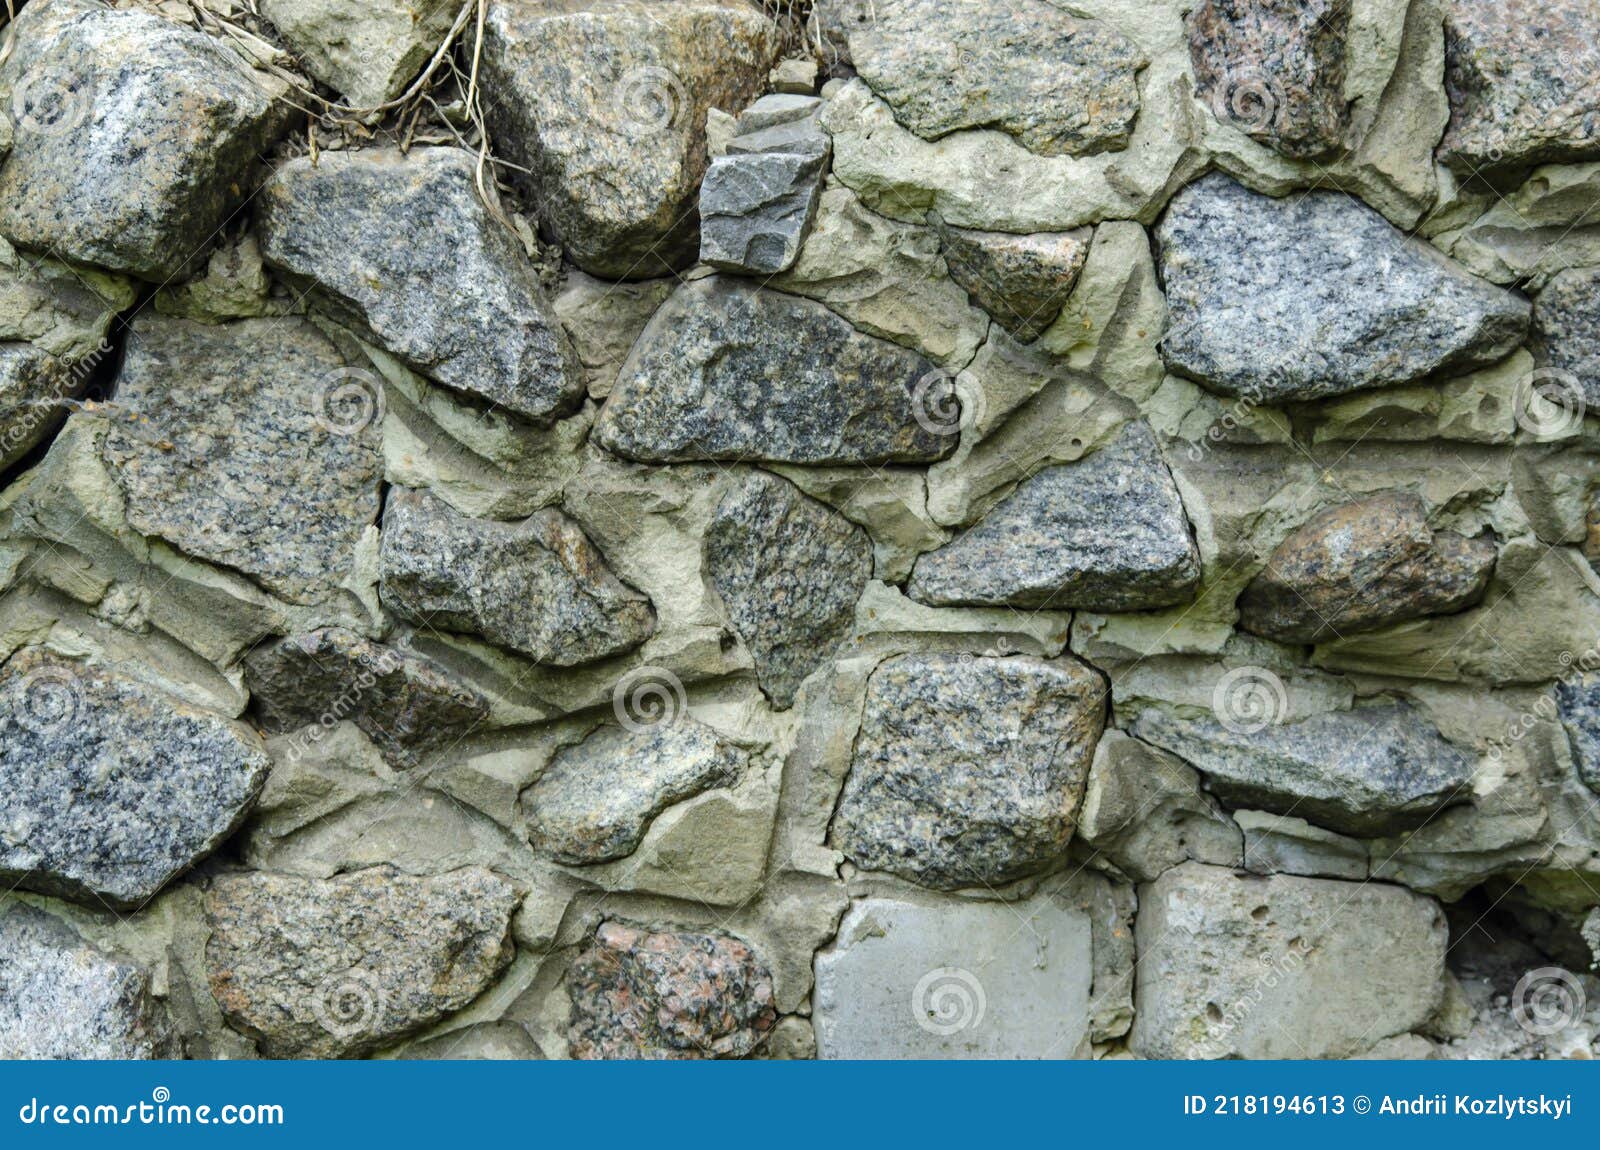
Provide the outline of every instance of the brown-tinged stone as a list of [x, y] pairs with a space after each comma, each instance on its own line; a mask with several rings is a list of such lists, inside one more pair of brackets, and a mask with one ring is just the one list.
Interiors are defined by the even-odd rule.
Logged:
[[1045, 332], [1060, 313], [1087, 259], [1092, 232], [1088, 227], [1065, 232], [1020, 235], [949, 226], [935, 214], [929, 218], [937, 230], [950, 275], [991, 316], [1022, 343], [1032, 342]]

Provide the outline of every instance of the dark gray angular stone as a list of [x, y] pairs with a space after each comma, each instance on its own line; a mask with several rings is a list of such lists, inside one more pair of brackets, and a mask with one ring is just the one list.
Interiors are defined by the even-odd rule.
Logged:
[[514, 956], [509, 922], [520, 901], [514, 887], [489, 870], [474, 866], [431, 877], [413, 877], [382, 866], [325, 880], [265, 872], [224, 875], [213, 880], [204, 899], [211, 935], [205, 949], [206, 972], [213, 995], [230, 1024], [256, 1041], [261, 1054], [273, 1058], [338, 1058], [365, 1054], [442, 1019], [475, 999]]
[[1139, 48], [1108, 23], [1069, 14], [1061, 6], [1041, 0], [952, 4], [945, 0], [853, 0], [853, 10], [842, 15], [843, 30], [854, 66], [873, 91], [891, 106], [899, 123], [930, 141], [963, 129], [994, 128], [1006, 133], [1040, 156], [1087, 155], [1126, 147], [1140, 106], [1136, 74], [1147, 63]]
[[522, 798], [528, 810], [529, 838], [535, 849], [563, 863], [578, 865], [610, 861], [631, 855], [658, 814], [673, 805], [709, 789], [734, 783], [748, 760], [743, 752], [719, 739], [715, 731], [683, 714], [673, 719], [636, 730], [603, 726], [577, 745], [560, 752]]
[[[327, 599], [351, 574], [357, 543], [378, 517], [382, 463], [378, 418], [382, 388], [375, 375], [348, 367], [331, 342], [305, 321], [287, 316], [212, 326], [145, 312], [136, 321], [108, 416], [103, 455], [125, 496], [128, 522], [144, 535], [158, 536], [192, 556], [239, 570], [289, 602], [306, 603]], [[341, 406], [349, 391], [359, 400], [348, 412]]]
[[701, 186], [701, 261], [725, 270], [770, 275], [785, 271], [794, 264], [814, 219], [832, 142], [813, 117], [797, 119], [796, 114], [821, 103], [814, 98], [773, 95], [756, 102], [739, 118], [739, 132], [730, 143], [726, 153], [713, 161]]
[[1558, 716], [1567, 734], [1574, 762], [1580, 777], [1586, 786], [1600, 795], [1600, 672], [1582, 671], [1559, 680], [1554, 687]]
[[1575, 381], [1584, 403], [1600, 411], [1600, 268], [1578, 268], [1560, 271], [1552, 277], [1536, 298], [1533, 311], [1533, 345], [1541, 364], [1560, 374], [1550, 382], [1564, 387]]
[[1064, 857], [1105, 717], [1106, 684], [1097, 672], [1068, 656], [1051, 662], [1029, 657], [1000, 658], [937, 654], [899, 656], [883, 663], [872, 673], [850, 770], [832, 826], [831, 842], [861, 869], [892, 872], [938, 890], [999, 885], [1045, 869]]
[[258, 199], [262, 254], [271, 265], [314, 284], [315, 297], [372, 332], [378, 342], [418, 371], [446, 385], [533, 420], [546, 421], [572, 410], [584, 390], [561, 327], [549, 310], [534, 271], [515, 236], [491, 215], [475, 188], [476, 156], [458, 148], [416, 148], [407, 155], [386, 149], [322, 154], [315, 164], [306, 156], [281, 165]]
[[138, 1060], [165, 1056], [166, 1024], [151, 998], [149, 972], [133, 962], [106, 954], [80, 938], [65, 922], [25, 904], [14, 904], [0, 911], [0, 1060]]
[[0, 342], [0, 471], [8, 469], [59, 425], [65, 414], [65, 401], [73, 397], [82, 387], [61, 361], [31, 344], [22, 342]]
[[136, 908], [222, 843], [245, 817], [265, 781], [270, 760], [252, 731], [220, 715], [184, 704], [122, 675], [30, 650], [14, 656], [0, 671], [0, 880], [12, 886], [120, 909]]
[[1177, 488], [1147, 425], [1133, 422], [1113, 443], [1078, 462], [1044, 469], [1024, 482], [977, 523], [947, 545], [918, 558], [907, 592], [913, 599], [936, 606], [972, 605], [1131, 611], [1171, 606], [1191, 600], [1200, 579], [1200, 561]]
[[1383, 628], [1410, 619], [1455, 612], [1475, 604], [1484, 594], [1498, 554], [1492, 537], [1466, 538], [1454, 532], [1432, 530], [1427, 523], [1428, 506], [1415, 495], [1391, 492], [1322, 510], [1280, 544], [1261, 573], [1246, 587], [1239, 601], [1240, 628], [1281, 642], [1310, 643]]
[[1472, 799], [1472, 763], [1409, 703], [1393, 703], [1362, 706], [1350, 711], [1322, 713], [1295, 723], [1268, 725], [1222, 721], [1209, 717], [1177, 718], [1152, 708], [1141, 713], [1131, 728], [1134, 735], [1180, 756], [1206, 776], [1209, 789], [1227, 804], [1295, 816], [1331, 830], [1360, 837], [1388, 836], [1420, 826], [1443, 808]]
[[423, 763], [435, 752], [449, 747], [487, 717], [491, 705], [483, 694], [429, 660], [406, 650], [368, 640], [344, 628], [326, 628], [288, 637], [255, 649], [244, 660], [245, 680], [262, 723], [269, 731], [286, 732], [312, 725], [330, 726], [339, 721], [350, 720], [373, 739], [392, 766], [409, 769]]
[[1293, 159], [1320, 158], [1341, 147], [1349, 120], [1349, 105], [1343, 96], [1351, 0], [1205, 0], [1186, 16], [1197, 96], [1211, 108], [1219, 121], [1235, 126], [1252, 138]]
[[273, 97], [238, 54], [205, 35], [144, 12], [110, 10], [69, 0], [35, 0], [18, 18], [14, 31], [19, 48], [0, 71], [0, 92], [9, 92], [15, 136], [10, 157], [0, 171], [0, 232], [19, 245], [157, 281], [180, 277], [197, 264], [220, 226], [249, 193], [251, 169], [288, 123], [293, 109]]
[[1213, 173], [1184, 189], [1173, 200], [1156, 231], [1170, 320], [1160, 348], [1168, 367], [1225, 394], [1247, 396], [1261, 402], [1316, 399], [1379, 386], [1411, 382], [1441, 370], [1494, 362], [1516, 348], [1525, 338], [1530, 307], [1524, 298], [1471, 275], [1425, 242], [1406, 237], [1375, 212], [1344, 193], [1316, 191], [1280, 200], [1252, 193], [1225, 176]]
[[[740, 112], [737, 118], [737, 135], [745, 136], [786, 124], [802, 124], [813, 120], [822, 108], [822, 100], [816, 96], [787, 93], [776, 93], [762, 97]], [[808, 130], [819, 130], [813, 127]]]
[[952, 389], [933, 365], [916, 353], [859, 332], [822, 304], [759, 288], [735, 277], [714, 276], [684, 284], [656, 311], [624, 365], [594, 431], [598, 442], [611, 452], [639, 462], [726, 461], [865, 464], [932, 462], [953, 452], [958, 438], [939, 419]]
[[572, 666], [623, 653], [642, 644], [654, 632], [655, 614], [648, 597], [619, 581], [576, 523], [553, 508], [514, 523], [464, 517], [429, 493], [396, 488], [389, 494], [380, 549], [380, 593], [387, 608], [404, 618], [440, 630], [474, 633], [544, 664]]
[[779, 710], [790, 707], [802, 680], [830, 657], [852, 628], [855, 607], [872, 573], [873, 549], [865, 531], [801, 492], [788, 481], [756, 470], [721, 500], [703, 541], [705, 568], [728, 613], [731, 626], [752, 653], [759, 683]]

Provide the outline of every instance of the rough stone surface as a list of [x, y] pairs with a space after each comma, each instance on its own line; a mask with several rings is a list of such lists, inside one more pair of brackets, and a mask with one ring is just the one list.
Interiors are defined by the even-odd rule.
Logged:
[[483, 54], [483, 82], [493, 128], [508, 159], [532, 171], [527, 182], [537, 213], [578, 267], [595, 276], [632, 279], [661, 275], [691, 263], [698, 247], [695, 202], [708, 160], [704, 131], [708, 108], [732, 112], [747, 106], [765, 84], [776, 42], [772, 23], [751, 5], [714, 0], [691, 0], [663, 5], [627, 0], [599, 0], [579, 6], [496, 0], [489, 4]]
[[333, 345], [306, 322], [295, 319], [258, 319], [217, 327], [145, 313], [138, 320], [121, 371], [102, 451], [126, 500], [128, 522], [145, 535], [161, 537], [185, 553], [241, 571], [284, 599], [300, 603], [326, 598], [349, 577], [357, 544], [378, 517], [382, 465], [375, 414], [379, 385], [371, 374], [348, 367]]
[[1140, 105], [1137, 74], [1147, 61], [1137, 46], [1105, 22], [1078, 17], [1042, 0], [1016, 0], [1007, 4], [950, 3], [939, 0], [859, 0], [843, 22], [852, 63], [871, 89], [894, 109], [898, 121], [924, 139], [933, 140], [963, 129], [995, 127], [1038, 155], [1086, 155], [1126, 147]]
[[474, 187], [476, 156], [457, 148], [420, 148], [403, 157], [398, 151], [379, 150], [297, 159], [280, 167], [259, 198], [263, 254], [269, 263], [312, 284], [319, 298], [371, 331], [383, 345], [420, 373], [519, 415], [543, 421], [574, 408], [584, 390], [562, 330], [551, 315], [532, 268], [513, 233], [494, 218]]
[[814, 98], [778, 94], [761, 98], [739, 117], [737, 134], [729, 141], [726, 152], [712, 161], [701, 188], [701, 261], [728, 271], [770, 275], [788, 270], [794, 264], [814, 220], [831, 144], [814, 116], [820, 103]]
[[352, 721], [374, 740], [392, 766], [407, 768], [425, 764], [434, 753], [442, 751], [488, 717], [489, 701], [482, 693], [426, 659], [400, 648], [373, 642], [343, 628], [326, 628], [288, 637], [253, 650], [244, 661], [246, 681], [260, 719], [270, 731], [287, 732], [312, 725], [327, 727], [338, 721]]
[[1558, 680], [1555, 690], [1558, 714], [1567, 736], [1574, 764], [1582, 781], [1593, 791], [1600, 795], [1600, 675], [1591, 670]]
[[726, 786], [736, 781], [747, 760], [743, 752], [721, 740], [712, 729], [684, 715], [635, 730], [604, 726], [576, 746], [559, 753], [522, 799], [529, 812], [529, 835], [535, 849], [564, 863], [578, 865], [610, 861], [633, 854], [651, 823], [666, 808], [714, 787]]
[[889, 871], [938, 889], [996, 886], [1050, 867], [1065, 856], [1094, 750], [1105, 721], [1105, 684], [1097, 673], [1070, 657], [1057, 661], [951, 655], [904, 655], [881, 664], [871, 677], [848, 778], [832, 826], [832, 841], [861, 869]]
[[1185, 759], [1205, 775], [1211, 791], [1228, 804], [1299, 817], [1330, 830], [1361, 837], [1392, 834], [1421, 825], [1445, 807], [1472, 799], [1472, 763], [1410, 704], [1376, 704], [1316, 715], [1298, 722], [1275, 724], [1233, 716], [1224, 698], [1223, 722], [1211, 717], [1180, 719], [1153, 709], [1144, 711], [1132, 726], [1132, 733]]
[[1408, 239], [1372, 210], [1343, 194], [1317, 191], [1279, 201], [1261, 196], [1216, 173], [1179, 192], [1156, 231], [1171, 318], [1160, 346], [1168, 367], [1221, 392], [1268, 402], [1321, 398], [1366, 388], [1409, 382], [1445, 369], [1491, 362], [1511, 352], [1525, 338], [1529, 309], [1523, 298], [1473, 277], [1418, 240]]
[[976, 524], [946, 546], [918, 559], [907, 593], [913, 598], [934, 605], [996, 605], [1128, 611], [1170, 606], [1191, 599], [1200, 577], [1200, 562], [1179, 493], [1146, 425], [1134, 424], [1113, 443], [1079, 462], [1045, 469], [1027, 480]]
[[951, 277], [971, 294], [978, 304], [1018, 340], [1028, 344], [1047, 331], [1060, 313], [1087, 259], [1092, 232], [1085, 228], [1066, 232], [1019, 235], [948, 226], [936, 214], [933, 218]]
[[648, 928], [610, 919], [599, 926], [590, 947], [577, 957], [567, 977], [572, 1010], [569, 1038], [572, 1056], [581, 1059], [668, 1059], [737, 1058], [752, 1054], [776, 1022], [772, 976], [759, 955], [747, 943], [729, 934]]
[[1344, 90], [1352, 0], [1313, 0], [1289, 4], [1280, 0], [1203, 0], [1187, 17], [1190, 53], [1198, 97], [1212, 109], [1216, 118], [1293, 159], [1319, 158], [1341, 146], [1350, 117]]
[[617, 580], [602, 556], [574, 521], [551, 508], [516, 523], [467, 518], [426, 492], [395, 489], [388, 497], [380, 556], [381, 595], [386, 606], [403, 617], [434, 629], [474, 633], [546, 665], [572, 666], [628, 651], [642, 644], [654, 631], [655, 615], [648, 597]]
[[1548, 382], [1560, 395], [1575, 382], [1584, 403], [1600, 408], [1600, 268], [1566, 269], [1554, 275], [1537, 297], [1533, 312], [1533, 340], [1543, 367], [1550, 371]]
[[1322, 510], [1280, 544], [1261, 573], [1252, 580], [1239, 600], [1240, 628], [1282, 642], [1315, 643], [1349, 634], [1380, 629], [1403, 621], [1462, 610], [1481, 600], [1493, 569], [1497, 550], [1491, 537], [1464, 538], [1457, 533], [1430, 529], [1426, 504], [1414, 495], [1392, 492]]
[[951, 411], [950, 383], [921, 355], [858, 332], [824, 306], [723, 276], [686, 283], [657, 311], [636, 344], [596, 425], [595, 438], [611, 452], [642, 462], [705, 460], [872, 464], [928, 462], [955, 449], [958, 416]]
[[1550, 0], [1534, 4], [1523, 0], [1490, 3], [1474, 0], [1451, 0], [1446, 21], [1446, 85], [1451, 109], [1450, 125], [1439, 148], [1444, 160], [1464, 173], [1550, 161], [1569, 161], [1600, 156], [1600, 95], [1593, 80], [1600, 67], [1600, 43], [1595, 36], [1600, 7], [1594, 0]]
[[149, 972], [134, 963], [105, 954], [82, 940], [68, 925], [48, 914], [25, 905], [15, 904], [0, 910], [0, 1057], [9, 1060], [118, 1060], [149, 1059], [161, 1056], [165, 1028], [151, 997]]
[[779, 709], [791, 705], [802, 680], [830, 657], [852, 628], [856, 606], [872, 573], [873, 549], [866, 532], [779, 477], [756, 470], [722, 499], [705, 535], [705, 569], [729, 614], [730, 624], [751, 651], [760, 685]]
[[512, 886], [490, 871], [474, 866], [431, 877], [412, 877], [381, 866], [328, 880], [262, 872], [221, 876], [210, 883], [204, 908], [212, 933], [204, 951], [207, 976], [218, 1005], [233, 1026], [255, 1039], [262, 1055], [275, 1058], [329, 1058], [356, 1055], [384, 1046], [461, 1008], [484, 991], [511, 958], [510, 920], [518, 900]]
[[552, 307], [568, 332], [590, 396], [598, 400], [609, 395], [621, 367], [652, 314], [669, 297], [677, 282], [669, 278], [636, 282], [612, 283], [599, 280], [572, 269], [559, 293], [552, 299]]
[[0, 232], [15, 243], [160, 282], [183, 275], [203, 255], [219, 227], [247, 194], [250, 169], [287, 122], [287, 110], [236, 54], [205, 35], [144, 12], [108, 10], [70, 0], [36, 0], [19, 18], [14, 31], [19, 48], [0, 71], [0, 91], [9, 91], [16, 134], [9, 158], [0, 170]]
[[1139, 893], [1137, 1011], [1131, 1039], [1132, 1051], [1144, 1058], [1344, 1058], [1359, 1054], [1386, 1038], [1420, 1029], [1436, 1011], [1443, 994], [1447, 929], [1435, 901], [1395, 886], [1284, 876], [1260, 878], [1190, 862], [1168, 872]]
[[76, 382], [59, 360], [32, 344], [20, 342], [0, 342], [0, 472], [10, 467], [58, 426], [65, 413], [65, 401], [73, 398], [78, 389]]
[[138, 907], [223, 842], [245, 816], [264, 783], [270, 761], [259, 741], [246, 729], [220, 715], [181, 702], [126, 676], [29, 650], [13, 657], [0, 672], [0, 795], [0, 880], [11, 886], [116, 908]]
[[449, 31], [460, 7], [451, 0], [263, 0], [259, 10], [285, 37], [311, 75], [339, 91], [349, 104], [363, 108], [379, 105], [400, 95], [426, 64]]

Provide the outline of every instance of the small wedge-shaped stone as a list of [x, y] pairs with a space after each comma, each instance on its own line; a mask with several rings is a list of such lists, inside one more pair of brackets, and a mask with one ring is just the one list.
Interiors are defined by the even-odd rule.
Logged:
[[957, 444], [949, 381], [920, 355], [887, 341], [864, 335], [822, 304], [757, 287], [734, 277], [713, 276], [683, 285], [658, 309], [635, 345], [595, 428], [598, 441], [610, 451], [641, 463], [713, 460], [830, 464], [928, 463], [951, 453]]
[[648, 597], [621, 582], [575, 522], [551, 507], [515, 523], [465, 517], [427, 492], [394, 488], [387, 501], [380, 553], [380, 591], [385, 607], [405, 618], [440, 630], [472, 633], [547, 665], [572, 666], [619, 654], [641, 645], [654, 631], [655, 615]]
[[871, 676], [851, 767], [832, 826], [832, 843], [861, 869], [890, 872], [938, 889], [999, 885], [1045, 869], [1065, 855], [1105, 715], [1106, 685], [1097, 672], [1069, 657], [1049, 662], [1035, 658], [937, 654], [899, 656], [880, 665]]
[[461, 7], [455, 0], [262, 0], [259, 11], [283, 34], [311, 75], [337, 90], [355, 107], [371, 107], [396, 98], [415, 78], [446, 36]]
[[1523, 297], [1474, 277], [1424, 242], [1405, 236], [1374, 211], [1344, 193], [1316, 191], [1279, 200], [1253, 193], [1225, 176], [1212, 173], [1175, 196], [1156, 232], [1170, 315], [1161, 350], [1168, 367], [1221, 392], [1268, 403], [1321, 398], [1369, 388], [1413, 381], [1440, 370], [1493, 362], [1516, 348], [1525, 338], [1530, 307]]
[[259, 718], [268, 731], [286, 732], [312, 725], [329, 726], [338, 721], [351, 721], [373, 739], [391, 765], [407, 769], [426, 761], [430, 754], [459, 740], [490, 713], [486, 696], [426, 658], [396, 647], [374, 642], [342, 628], [323, 628], [257, 647], [244, 660], [245, 677]]
[[1245, 807], [1299, 817], [1330, 830], [1359, 837], [1386, 836], [1417, 827], [1444, 807], [1472, 799], [1472, 763], [1409, 703], [1389, 703], [1319, 714], [1298, 722], [1268, 725], [1207, 717], [1177, 718], [1152, 708], [1140, 713], [1131, 730], [1136, 736], [1180, 756], [1206, 776], [1211, 791], [1231, 807]]
[[1559, 388], [1569, 387], [1575, 382], [1584, 402], [1592, 409], [1600, 411], [1600, 268], [1565, 269], [1552, 277], [1537, 297], [1533, 313], [1533, 342], [1542, 364], [1557, 374], [1547, 382]]
[[10, 467], [58, 426], [65, 414], [66, 401], [74, 397], [81, 385], [59, 360], [31, 344], [22, 342], [0, 342], [0, 473]]
[[1239, 597], [1240, 628], [1281, 642], [1312, 643], [1379, 629], [1407, 620], [1462, 610], [1478, 601], [1487, 586], [1497, 554], [1493, 539], [1487, 535], [1471, 538], [1428, 527], [1426, 503], [1414, 495], [1392, 492], [1322, 510], [1285, 540]]
[[261, 871], [217, 877], [205, 895], [205, 911], [212, 932], [204, 953], [211, 991], [229, 1024], [255, 1040], [262, 1055], [273, 1058], [337, 1058], [364, 1054], [445, 1017], [474, 1000], [512, 959], [510, 919], [520, 900], [509, 882], [476, 865], [433, 877], [412, 877], [383, 866], [324, 880]]
[[289, 104], [277, 102], [239, 55], [206, 35], [145, 12], [111, 10], [79, 0], [33, 0], [14, 25], [16, 49], [0, 71], [0, 94], [6, 93], [15, 136], [10, 157], [0, 169], [0, 232], [17, 244], [159, 282], [185, 274], [202, 257], [220, 226], [249, 192], [249, 171], [288, 122]]
[[1146, 424], [1134, 422], [1112, 444], [1077, 462], [1045, 469], [1022, 484], [975, 525], [947, 545], [918, 559], [907, 591], [913, 599], [933, 605], [999, 605], [1120, 611], [1148, 610], [1191, 600], [1200, 577], [1200, 561], [1177, 488]]
[[690, 265], [698, 248], [695, 201], [708, 160], [704, 129], [709, 108], [732, 112], [746, 106], [764, 87], [776, 45], [775, 27], [754, 5], [726, 0], [676, 0], [669, 4], [628, 0], [588, 0], [578, 5], [537, 0], [489, 0], [483, 50], [483, 86], [497, 145], [511, 161], [531, 171], [526, 182], [542, 223], [550, 228], [572, 261], [589, 274], [612, 279], [648, 278]]
[[223, 716], [184, 704], [123, 675], [30, 649], [12, 658], [0, 671], [0, 881], [12, 886], [120, 909], [138, 907], [215, 848], [241, 823], [264, 783], [271, 762], [254, 733]]
[[705, 534], [705, 570], [727, 609], [732, 627], [752, 653], [759, 683], [779, 710], [790, 706], [803, 679], [830, 657], [852, 628], [855, 607], [872, 573], [873, 549], [865, 531], [799, 491], [791, 482], [756, 470], [722, 499]]
[[1444, 160], [1465, 175], [1484, 169], [1524, 167], [1532, 163], [1600, 158], [1600, 36], [1600, 0], [1452, 0], [1447, 12], [1445, 84], [1451, 108], [1450, 124], [1439, 149]]
[[308, 322], [290, 316], [213, 326], [146, 312], [136, 322], [109, 411], [103, 454], [125, 497], [128, 522], [144, 535], [159, 536], [187, 554], [241, 571], [286, 600], [303, 604], [325, 599], [350, 577], [358, 542], [379, 516], [382, 461], [377, 415], [381, 407], [381, 384], [373, 374], [347, 367], [334, 345]]
[[1349, 118], [1349, 105], [1343, 94], [1352, 0], [1203, 0], [1187, 17], [1190, 55], [1198, 97], [1223, 121], [1290, 158], [1303, 159], [1321, 157], [1342, 145]]
[[683, 714], [636, 730], [603, 726], [578, 745], [560, 752], [525, 795], [531, 845], [560, 862], [576, 865], [609, 861], [633, 854], [654, 818], [670, 806], [709, 789], [734, 783], [747, 761], [743, 752], [719, 739], [715, 731]]
[[1087, 259], [1092, 230], [1084, 228], [1066, 232], [1023, 235], [952, 227], [935, 215], [931, 218], [938, 232], [949, 273], [989, 315], [1021, 342], [1030, 343], [1044, 333], [1059, 315]]
[[133, 962], [108, 955], [83, 940], [64, 922], [31, 906], [16, 903], [0, 911], [0, 1060], [139, 1060], [163, 1055], [164, 1026], [151, 998], [149, 973]]
[[853, 0], [842, 24], [854, 66], [873, 91], [891, 106], [899, 123], [929, 141], [963, 129], [993, 128], [1009, 134], [1031, 151], [1046, 156], [1086, 155], [1126, 147], [1139, 107], [1137, 73], [1147, 62], [1137, 46], [1107, 23], [1071, 15], [1061, 6], [1044, 0], [958, 0]]
[[491, 215], [475, 188], [476, 157], [458, 148], [417, 148], [406, 156], [386, 149], [296, 159], [280, 167], [259, 198], [262, 252], [267, 262], [313, 284], [317, 299], [369, 329], [378, 341], [420, 373], [524, 417], [544, 422], [571, 410], [582, 396], [582, 382], [560, 326], [549, 310], [532, 268], [513, 233]]

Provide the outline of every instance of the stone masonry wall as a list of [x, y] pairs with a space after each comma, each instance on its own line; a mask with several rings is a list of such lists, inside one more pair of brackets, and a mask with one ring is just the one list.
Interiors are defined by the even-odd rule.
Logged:
[[1600, 0], [771, 0], [26, 0], [0, 18], [0, 252], [0, 1056], [146, 1058], [1591, 1057], [1600, 1024], [1600, 534], [1600, 52]]

